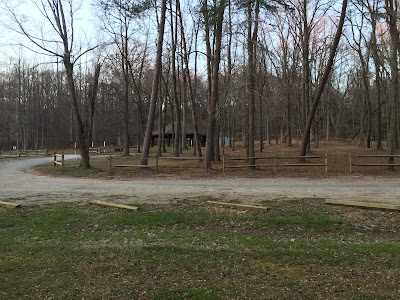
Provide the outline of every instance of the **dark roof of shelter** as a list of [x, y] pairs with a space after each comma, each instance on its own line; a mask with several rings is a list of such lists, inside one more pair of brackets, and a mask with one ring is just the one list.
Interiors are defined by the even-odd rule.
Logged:
[[[194, 129], [193, 122], [188, 120], [187, 122], [186, 120], [186, 134], [194, 134]], [[199, 123], [198, 121], [198, 131], [199, 135], [206, 135], [206, 127], [201, 120]], [[165, 126], [165, 134], [168, 135], [166, 134], [172, 135], [173, 131], [172, 123], [171, 123]], [[153, 131], [152, 136], [158, 136], [158, 129], [157, 129]], [[176, 120], [174, 123], [174, 126], [176, 126]]]

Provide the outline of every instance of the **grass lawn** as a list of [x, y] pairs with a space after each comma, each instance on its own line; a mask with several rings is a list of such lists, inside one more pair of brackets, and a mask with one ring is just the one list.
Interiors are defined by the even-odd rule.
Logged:
[[269, 206], [271, 210], [264, 212], [243, 212], [232, 210], [211, 208], [204, 205], [205, 199], [185, 201], [172, 205], [139, 205], [139, 211], [135, 212], [102, 208], [85, 204], [57, 204], [10, 209], [0, 208], [0, 299], [400, 299], [400, 213], [376, 211], [342, 207], [326, 206], [322, 200], [314, 199], [266, 201], [263, 205]]

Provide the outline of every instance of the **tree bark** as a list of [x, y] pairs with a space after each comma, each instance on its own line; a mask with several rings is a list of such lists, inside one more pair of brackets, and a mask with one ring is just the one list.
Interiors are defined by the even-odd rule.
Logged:
[[215, 11], [216, 19], [215, 29], [214, 33], [215, 47], [211, 64], [211, 49], [209, 41], [210, 36], [209, 35], [209, 16], [207, 0], [203, 1], [203, 12], [206, 23], [206, 37], [207, 49], [209, 64], [208, 62], [209, 94], [207, 132], [206, 155], [206, 170], [211, 171], [211, 163], [214, 156], [214, 143], [217, 113], [216, 112], [216, 105], [218, 101], [219, 85], [219, 66], [221, 58], [221, 50], [222, 32], [224, 11], [226, 4], [226, 0], [220, 0], [219, 4], [214, 7]]
[[325, 68], [323, 76], [316, 91], [313, 101], [312, 105], [311, 110], [308, 116], [302, 143], [301, 149], [300, 156], [306, 156], [307, 147], [309, 142], [311, 126], [321, 97], [325, 86], [327, 81], [328, 81], [329, 75], [333, 65], [336, 52], [342, 33], [344, 24], [348, 0], [343, 0], [340, 18], [337, 30], [332, 44], [328, 62]]
[[[254, 169], [255, 161], [255, 95], [255, 91], [256, 83], [255, 79], [256, 75], [256, 70], [255, 65], [257, 44], [258, 28], [258, 20], [260, 5], [260, 0], [252, 0], [248, 0], [247, 5], [247, 19], [248, 25], [247, 50], [248, 54], [247, 87], [248, 113], [248, 151], [249, 163]], [[253, 7], [255, 4], [254, 11], [254, 21], [253, 18]], [[253, 28], [253, 21], [254, 23], [254, 31]]]
[[197, 119], [195, 99], [192, 83], [189, 70], [189, 60], [186, 40], [184, 32], [183, 20], [181, 11], [180, 6], [180, 2], [181, 1], [177, 0], [177, 11], [180, 17], [180, 28], [183, 47], [183, 55], [185, 66], [186, 76], [188, 85], [191, 111], [192, 120], [194, 132], [194, 141], [195, 145], [194, 146], [196, 150], [198, 157], [202, 157], [201, 145], [199, 137], [198, 123]]
[[[397, 2], [390, 0], [385, 0], [385, 5], [387, 13], [387, 21], [389, 26], [390, 40], [391, 51], [390, 58], [391, 82], [391, 95], [392, 101], [391, 105], [390, 128], [388, 144], [388, 155], [391, 155], [388, 159], [388, 164], [394, 164], [394, 158], [392, 155], [394, 155], [397, 143], [397, 106], [399, 94], [399, 74], [398, 61], [397, 54], [398, 56], [399, 33], [397, 27]], [[389, 166], [388, 169], [390, 170], [394, 170], [394, 166]]]
[[166, 14], [166, 0], [162, 0], [161, 9], [161, 17], [159, 26], [158, 31], [157, 46], [156, 57], [156, 61], [151, 93], [149, 113], [148, 115], [142, 155], [141, 160], [141, 165], [148, 165], [148, 159], [151, 143], [152, 134], [154, 123], [155, 113], [161, 75], [162, 51], [165, 24]]
[[178, 97], [177, 86], [177, 80], [176, 59], [176, 55], [177, 33], [177, 20], [173, 18], [172, 0], [170, 3], [170, 17], [171, 39], [171, 61], [172, 83], [172, 95], [174, 107], [175, 117], [174, 138], [173, 156], [178, 157], [180, 152], [181, 128], [181, 110]]

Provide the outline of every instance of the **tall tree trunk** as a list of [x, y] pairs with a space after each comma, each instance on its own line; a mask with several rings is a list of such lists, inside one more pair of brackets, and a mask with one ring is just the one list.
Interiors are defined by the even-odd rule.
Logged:
[[216, 105], [218, 101], [219, 85], [219, 68], [221, 57], [221, 52], [222, 32], [224, 11], [226, 4], [226, 0], [220, 0], [219, 4], [214, 7], [215, 11], [211, 13], [216, 16], [216, 21], [214, 34], [215, 48], [212, 58], [212, 64], [210, 60], [211, 58], [210, 36], [209, 32], [210, 28], [209, 18], [211, 17], [208, 10], [207, 0], [204, 0], [202, 9], [204, 15], [206, 31], [206, 39], [208, 58], [209, 63], [207, 67], [208, 71], [209, 87], [208, 119], [207, 128], [206, 158], [206, 169], [207, 171], [211, 170], [211, 163], [214, 156], [214, 139], [216, 124], [216, 119], [217, 115], [216, 110]]
[[123, 95], [124, 103], [124, 155], [129, 157], [129, 148], [130, 144], [129, 137], [129, 122], [130, 118], [129, 107], [129, 70], [128, 45], [128, 31], [127, 18], [126, 12], [122, 18], [123, 20], [121, 25], [123, 26], [120, 38], [121, 38], [122, 42], [121, 57], [122, 55], [122, 72], [124, 79], [124, 97]]
[[177, 79], [176, 56], [177, 32], [177, 25], [176, 18], [174, 19], [174, 14], [172, 7], [172, 0], [170, 3], [170, 16], [171, 38], [171, 61], [172, 83], [172, 95], [174, 107], [175, 115], [175, 119], [176, 125], [175, 123], [174, 139], [173, 156], [178, 157], [180, 152], [180, 145], [181, 135], [180, 137], [181, 129], [181, 111], [178, 97], [177, 86]]
[[348, 0], [344, 0], [342, 4], [342, 8], [339, 22], [338, 26], [331, 48], [328, 62], [326, 66], [322, 77], [318, 87], [315, 94], [312, 105], [311, 110], [308, 116], [304, 134], [301, 149], [300, 156], [306, 156], [307, 147], [309, 142], [311, 126], [321, 97], [326, 83], [327, 82], [333, 65], [336, 52], [342, 33], [347, 7]]
[[[180, 18], [180, 28], [183, 47], [183, 55], [185, 66], [186, 76], [188, 85], [190, 104], [192, 120], [194, 133], [194, 144], [195, 142], [194, 149], [198, 150], [196, 152], [199, 157], [202, 157], [201, 145], [199, 137], [198, 123], [197, 119], [195, 99], [192, 83], [189, 70], [189, 57], [187, 49], [187, 45], [184, 31], [183, 20], [181, 11], [180, 6], [180, 2], [181, 1], [177, 0], [177, 12]], [[197, 32], [196, 30], [196, 46], [197, 44]]]
[[[302, 58], [302, 101], [303, 109], [302, 111], [303, 115], [303, 119], [305, 131], [308, 126], [307, 123], [308, 117], [311, 113], [309, 112], [310, 100], [310, 85], [311, 81], [310, 70], [310, 64], [309, 60], [310, 52], [309, 48], [310, 46], [310, 30], [308, 22], [308, 0], [303, 0], [302, 17], [303, 21], [302, 34], [302, 43], [301, 41], [303, 55]], [[307, 142], [306, 149], [310, 150], [310, 137], [308, 137]], [[310, 132], [307, 133], [310, 135]]]
[[[124, 103], [124, 154], [125, 156], [129, 156], [129, 106], [129, 74], [127, 69], [128, 67], [125, 61], [122, 64], [124, 80], [124, 97], [123, 95]], [[124, 56], [123, 60], [127, 59]]]
[[91, 168], [90, 162], [89, 149], [90, 145], [90, 141], [88, 141], [87, 131], [85, 129], [85, 125], [83, 121], [79, 112], [78, 101], [73, 73], [73, 65], [70, 59], [70, 54], [68, 51], [64, 56], [64, 60], [63, 60], [66, 72], [67, 81], [69, 89], [71, 100], [71, 105], [73, 110], [75, 121], [77, 125], [76, 131], [77, 133], [78, 145], [80, 152], [81, 157], [81, 161], [80, 165], [82, 169], [87, 169]]
[[[255, 95], [255, 91], [256, 83], [255, 79], [256, 75], [256, 70], [255, 65], [257, 44], [258, 30], [258, 20], [260, 5], [260, 0], [251, 0], [247, 0], [247, 23], [248, 29], [247, 44], [248, 60], [247, 81], [247, 85], [248, 115], [248, 149], [249, 165], [253, 166], [254, 169], [255, 161]], [[253, 18], [253, 5], [254, 7], [254, 21]], [[253, 28], [253, 21], [254, 23], [254, 31]]]
[[[394, 155], [397, 144], [397, 106], [399, 94], [399, 74], [398, 61], [397, 54], [398, 56], [399, 33], [397, 27], [397, 1], [389, 0], [385, 0], [385, 5], [387, 13], [387, 21], [389, 26], [390, 38], [391, 53], [390, 58], [391, 82], [391, 99], [392, 97], [391, 110], [390, 125], [388, 152], [389, 155]], [[394, 157], [390, 156], [388, 159], [388, 164], [394, 164]], [[389, 170], [394, 170], [394, 166], [388, 166]]]
[[143, 150], [141, 160], [141, 165], [148, 165], [148, 158], [151, 144], [152, 134], [154, 123], [155, 114], [157, 99], [159, 91], [160, 79], [161, 75], [162, 51], [165, 24], [166, 14], [166, 0], [162, 0], [161, 7], [161, 17], [158, 30], [157, 46], [156, 57], [156, 61], [150, 101], [150, 105], [145, 135], [144, 140]]
[[375, 73], [375, 82], [377, 97], [377, 129], [376, 127], [377, 132], [377, 136], [376, 141], [377, 141], [376, 148], [378, 150], [383, 150], [382, 143], [382, 123], [381, 100], [381, 75], [380, 77], [381, 61], [379, 55], [376, 35], [378, 11], [374, 4], [373, 8], [369, 4], [367, 8], [368, 8], [370, 15], [372, 29], [371, 32], [371, 45], [372, 57], [374, 61]]

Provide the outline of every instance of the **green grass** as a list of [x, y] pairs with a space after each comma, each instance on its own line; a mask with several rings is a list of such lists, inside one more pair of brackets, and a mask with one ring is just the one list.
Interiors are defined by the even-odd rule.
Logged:
[[26, 207], [10, 210], [0, 209], [0, 267], [1, 271], [0, 292], [5, 299], [40, 299], [47, 298], [70, 299], [235, 299], [397, 299], [399, 295], [398, 282], [400, 275], [400, 215], [373, 211], [360, 211], [355, 209], [328, 207], [318, 200], [286, 201], [271, 201], [269, 212], [252, 212], [240, 213], [236, 211], [207, 208], [200, 199], [197, 204], [168, 205], [141, 205], [138, 212], [109, 209], [86, 205], [73, 206], [65, 204]]

